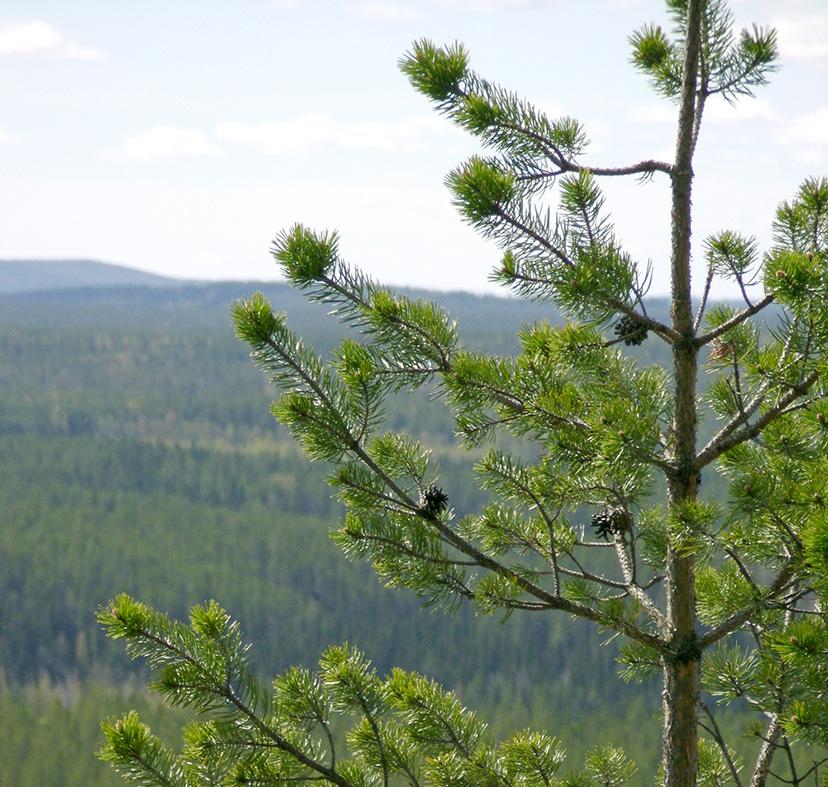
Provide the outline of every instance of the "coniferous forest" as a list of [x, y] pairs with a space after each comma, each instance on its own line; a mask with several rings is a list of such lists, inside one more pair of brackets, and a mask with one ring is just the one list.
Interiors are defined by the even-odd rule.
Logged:
[[[93, 616], [97, 606], [124, 590], [178, 616], [207, 598], [219, 597], [256, 637], [262, 675], [313, 660], [327, 644], [348, 640], [366, 651], [383, 670], [400, 665], [432, 674], [459, 687], [466, 702], [495, 708], [503, 728], [537, 719], [573, 726], [574, 697], [599, 718], [620, 702], [642, 720], [652, 711], [640, 692], [620, 686], [615, 697], [605, 695], [615, 669], [611, 646], [592, 659], [591, 632], [555, 619], [477, 619], [466, 611], [454, 617], [424, 613], [411, 593], [383, 589], [365, 566], [349, 564], [327, 536], [341, 512], [327, 485], [325, 466], [311, 465], [268, 414], [269, 394], [232, 331], [229, 316], [230, 301], [251, 289], [245, 284], [164, 289], [132, 288], [46, 292], [4, 297], [0, 313], [0, 651], [3, 721], [0, 773], [17, 773], [14, 785], [117, 784], [116, 776], [94, 758], [100, 718], [137, 705], [159, 730], [176, 728], [169, 712], [143, 697], [143, 676], [101, 632]], [[514, 301], [491, 299], [449, 294], [442, 299], [469, 325], [470, 339], [483, 348], [509, 353], [518, 325], [550, 315]], [[390, 419], [446, 448], [440, 464], [468, 498], [455, 504], [472, 509], [478, 492], [466, 468], [452, 457], [452, 424], [448, 412], [400, 399]], [[322, 309], [302, 309], [297, 326], [324, 348], [338, 341]], [[268, 286], [267, 295], [287, 310], [299, 297], [285, 286]], [[550, 686], [541, 703], [535, 704], [537, 682]], [[546, 674], [550, 654], [561, 667], [554, 676]], [[33, 724], [45, 734], [29, 735]]]
[[[99, 630], [94, 609], [122, 591], [178, 617], [203, 600], [218, 597], [255, 641], [256, 669], [265, 677], [294, 664], [311, 664], [328, 644], [347, 641], [363, 650], [382, 673], [394, 666], [420, 671], [456, 688], [463, 702], [486, 713], [496, 735], [529, 724], [554, 732], [577, 760], [584, 755], [586, 726], [623, 745], [645, 773], [654, 773], [658, 756], [657, 690], [616, 680], [615, 643], [607, 636], [556, 615], [477, 618], [469, 611], [427, 614], [410, 591], [384, 589], [365, 565], [349, 563], [327, 537], [342, 512], [327, 488], [325, 466], [310, 463], [268, 413], [269, 392], [230, 327], [229, 303], [252, 288], [248, 283], [165, 288], [123, 287], [4, 295], [0, 301], [0, 741], [0, 781], [10, 785], [113, 785], [120, 782], [96, 757], [100, 718], [137, 708], [145, 721], [174, 744], [183, 719], [143, 692], [147, 675]], [[400, 397], [389, 403], [389, 423], [428, 440], [459, 513], [481, 506], [481, 494], [453, 446], [451, 417], [423, 392], [421, 398]], [[511, 354], [519, 325], [558, 317], [549, 307], [462, 294], [437, 294], [437, 299], [464, 326], [467, 343], [484, 351]], [[287, 311], [296, 330], [322, 349], [330, 348], [341, 338], [322, 307], [304, 304], [286, 285], [263, 286], [275, 307]], [[642, 361], [664, 362], [654, 341], [633, 349]], [[723, 489], [713, 476], [703, 484], [706, 497], [722, 496]], [[740, 724], [738, 706], [720, 720], [735, 732]], [[756, 742], [734, 734], [733, 739], [748, 757]]]

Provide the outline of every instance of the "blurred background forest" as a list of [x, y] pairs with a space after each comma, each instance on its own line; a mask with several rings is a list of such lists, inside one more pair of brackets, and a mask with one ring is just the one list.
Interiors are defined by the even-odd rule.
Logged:
[[[194, 604], [213, 597], [231, 611], [253, 643], [256, 669], [267, 679], [290, 664], [312, 664], [326, 645], [347, 640], [365, 651], [382, 673], [396, 665], [433, 675], [488, 719], [495, 737], [526, 724], [545, 728], [562, 738], [576, 764], [597, 737], [624, 745], [641, 767], [641, 784], [650, 784], [659, 749], [656, 685], [627, 686], [616, 677], [615, 644], [595, 629], [553, 614], [518, 613], [506, 619], [476, 618], [466, 609], [451, 617], [425, 610], [410, 592], [382, 588], [368, 566], [349, 563], [327, 537], [342, 511], [331, 498], [324, 465], [309, 462], [268, 413], [269, 390], [231, 330], [229, 304], [259, 288], [288, 316], [291, 327], [325, 353], [342, 337], [340, 324], [284, 285], [254, 283], [188, 284], [79, 261], [58, 268], [0, 264], [0, 783], [25, 787], [114, 785], [120, 782], [94, 758], [100, 718], [136, 707], [157, 732], [171, 737], [181, 719], [144, 693], [145, 673], [102, 635], [94, 620], [95, 608], [123, 590], [177, 617]], [[473, 482], [470, 459], [454, 445], [451, 413], [425, 393], [419, 398], [399, 398], [387, 410], [387, 428], [410, 431], [432, 448], [441, 468], [441, 481], [459, 515], [480, 508], [486, 499]], [[456, 293], [413, 293], [438, 300], [458, 320], [467, 346], [502, 354], [515, 352], [520, 324], [559, 318], [550, 306]], [[634, 351], [644, 364], [670, 362], [654, 338]], [[718, 479], [705, 477], [703, 492], [712, 498], [726, 493]], [[740, 723], [736, 710], [723, 716], [722, 725], [734, 730]], [[738, 735], [734, 740], [748, 757], [755, 744]], [[653, 301], [654, 317], [666, 305]]]

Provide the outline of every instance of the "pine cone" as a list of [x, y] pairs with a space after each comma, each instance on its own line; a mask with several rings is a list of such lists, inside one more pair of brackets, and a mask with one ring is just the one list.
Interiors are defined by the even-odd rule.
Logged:
[[425, 516], [437, 516], [447, 509], [448, 501], [448, 495], [438, 486], [432, 484], [421, 491], [419, 512]]
[[591, 522], [597, 536], [608, 540], [610, 536], [629, 530], [631, 525], [627, 511], [623, 508], [619, 507], [604, 507], [593, 515]]
[[593, 515], [591, 522], [593, 528], [594, 528], [596, 537], [600, 537], [607, 540], [612, 533], [611, 517], [606, 509], [602, 509]]
[[614, 331], [617, 337], [623, 341], [625, 345], [629, 346], [642, 344], [648, 336], [648, 330], [646, 326], [630, 317], [625, 315], [620, 318], [615, 324]]

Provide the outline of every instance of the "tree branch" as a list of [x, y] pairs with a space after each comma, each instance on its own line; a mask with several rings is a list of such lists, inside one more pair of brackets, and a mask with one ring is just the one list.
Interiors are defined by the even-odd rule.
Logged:
[[712, 729], [702, 723], [701, 725], [713, 738], [719, 747], [726, 761], [732, 776], [737, 787], [742, 787], [739, 772], [733, 760], [719, 727], [711, 710], [705, 702], [700, 701], [699, 705], [710, 721]]
[[696, 337], [695, 341], [696, 345], [700, 347], [712, 341], [734, 327], [740, 324], [775, 301], [775, 293], [770, 293], [761, 300], [738, 313], [720, 325], [716, 328], [701, 336]]
[[629, 593], [642, 607], [650, 618], [659, 628], [666, 637], [669, 633], [669, 622], [650, 597], [635, 580], [635, 568], [630, 556], [627, 552], [625, 544], [622, 536], [616, 535], [614, 541], [617, 557], [625, 579], [625, 587]]
[[708, 268], [702, 298], [693, 325], [693, 332], [696, 333], [700, 326], [705, 311], [712, 283], [714, 272], [712, 266]]
[[[289, 754], [302, 764], [340, 787], [353, 787], [352, 783], [334, 769], [310, 757], [276, 730], [268, 725], [245, 703], [237, 696], [231, 685], [213, 681], [213, 691], [236, 708], [256, 728], [278, 748]], [[175, 643], [145, 628], [138, 631], [140, 635], [162, 647], [203, 672], [203, 667], [185, 650]]]
[[751, 776], [750, 787], [765, 787], [774, 755], [776, 751], [781, 733], [780, 719], [778, 714], [773, 714], [762, 737], [763, 743], [757, 756]]
[[358, 533], [347, 531], [348, 536], [356, 540], [360, 540], [371, 541], [389, 546], [402, 552], [412, 558], [437, 565], [455, 567], [455, 566], [472, 567], [480, 565], [475, 561], [457, 560], [446, 558], [439, 558], [421, 553], [402, 543], [389, 538], [372, 534]]
[[791, 558], [784, 566], [772, 584], [768, 589], [764, 597], [756, 599], [754, 603], [733, 614], [699, 638], [698, 642], [699, 648], [704, 649], [720, 640], [729, 634], [735, 631], [748, 621], [753, 614], [783, 591], [794, 572], [794, 562]]
[[[430, 523], [446, 542], [487, 569], [514, 582], [520, 589], [552, 608], [559, 609], [615, 629], [635, 640], [661, 650], [667, 644], [662, 638], [648, 633], [628, 621], [620, 620], [609, 621], [599, 611], [550, 593], [513, 570], [494, 560], [457, 534], [435, 514], [426, 511], [422, 517]], [[340, 427], [344, 430], [342, 435], [349, 450], [363, 462], [397, 497], [399, 502], [411, 510], [420, 510], [419, 504], [379, 467], [350, 433], [346, 424], [340, 420]], [[308, 373], [271, 338], [265, 343], [283, 358], [306, 383], [333, 414], [337, 410], [324, 391]]]
[[[626, 303], [614, 297], [603, 294], [598, 295], [604, 303], [610, 306], [651, 330], [658, 335], [674, 343], [682, 340], [681, 334], [670, 326], [653, 319], [642, 314]], [[546, 238], [533, 230], [498, 206], [495, 213], [514, 228], [525, 234], [544, 248], [570, 269], [575, 269], [575, 263], [562, 251], [555, 246]], [[548, 281], [525, 276], [515, 275], [514, 278], [530, 282], [549, 285]]]
[[799, 785], [800, 781], [797, 771], [795, 762], [789, 741], [787, 737], [783, 735], [782, 740], [783, 741], [782, 745], [787, 757], [788, 762], [791, 775], [791, 780], [794, 785]]
[[[662, 172], [668, 175], [672, 173], [672, 165], [665, 162], [649, 159], [629, 166], [613, 167], [589, 167], [580, 165], [565, 156], [558, 146], [542, 135], [532, 130], [515, 123], [499, 123], [500, 127], [516, 132], [525, 136], [540, 144], [547, 156], [562, 172], [581, 173], [586, 172], [598, 176], [620, 176], [653, 174], [657, 172]], [[559, 173], [549, 173], [549, 177], [553, 177]]]
[[[771, 423], [786, 412], [789, 405], [806, 393], [809, 389], [819, 378], [819, 372], [813, 371], [797, 383], [791, 386], [787, 393], [771, 408], [767, 411], [753, 424], [745, 427], [738, 431], [733, 431], [744, 420], [741, 415], [722, 429], [704, 448], [699, 454], [696, 461], [696, 467], [698, 471], [733, 447], [757, 436]], [[748, 417], [752, 414], [751, 407], [752, 403], [745, 409]], [[758, 408], [759, 402], [757, 400], [754, 409]]]

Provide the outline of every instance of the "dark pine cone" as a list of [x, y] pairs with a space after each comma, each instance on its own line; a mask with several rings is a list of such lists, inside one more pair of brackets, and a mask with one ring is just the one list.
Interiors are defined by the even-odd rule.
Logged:
[[648, 331], [647, 327], [641, 323], [625, 315], [620, 318], [615, 324], [614, 331], [617, 337], [623, 341], [625, 345], [629, 346], [642, 344], [647, 337]]
[[440, 514], [447, 508], [448, 500], [448, 495], [438, 486], [432, 484], [422, 490], [420, 498], [420, 511], [423, 515], [430, 516], [435, 516]]
[[595, 531], [596, 536], [608, 540], [610, 536], [624, 531], [629, 529], [629, 522], [627, 512], [622, 508], [603, 508], [593, 515], [591, 523]]

